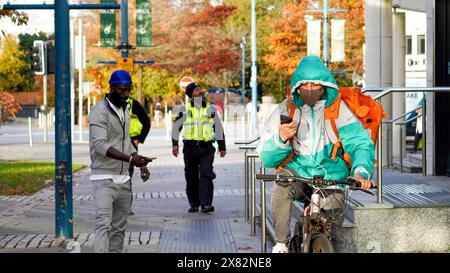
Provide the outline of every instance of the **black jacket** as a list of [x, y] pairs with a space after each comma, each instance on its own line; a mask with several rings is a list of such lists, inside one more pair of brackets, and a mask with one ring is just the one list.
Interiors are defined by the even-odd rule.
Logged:
[[144, 143], [145, 140], [148, 134], [151, 127], [151, 123], [150, 118], [149, 118], [147, 113], [140, 103], [137, 100], [133, 99], [132, 108], [132, 113], [137, 116], [139, 120], [143, 126], [142, 130], [140, 134], [131, 138], [131, 140], [135, 140], [135, 139], [139, 140], [140, 143]]

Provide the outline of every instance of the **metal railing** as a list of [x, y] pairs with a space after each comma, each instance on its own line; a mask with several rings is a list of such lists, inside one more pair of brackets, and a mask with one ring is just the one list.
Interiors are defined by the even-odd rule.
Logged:
[[[267, 247], [266, 240], [266, 192], [265, 183], [262, 181], [260, 181], [260, 203], [261, 223], [261, 251], [262, 253], [266, 253], [266, 245]], [[261, 174], [265, 174], [265, 169], [262, 162], [261, 163], [260, 172]]]
[[250, 200], [251, 206], [250, 212], [251, 228], [251, 235], [254, 236], [256, 235], [256, 182], [256, 159], [259, 156], [255, 153], [250, 153], [246, 155], [250, 161], [250, 188], [251, 196]]
[[[388, 126], [391, 126], [391, 128], [388, 128], [388, 134], [386, 135], [388, 135], [387, 139], [390, 139], [390, 132], [393, 130], [389, 130], [390, 129], [392, 129], [392, 124], [396, 121], [401, 119], [414, 112], [417, 110], [422, 108], [422, 106], [420, 106], [410, 111], [400, 115], [392, 119], [388, 120], [383, 120], [382, 123], [384, 124], [388, 124]], [[387, 162], [388, 167], [392, 166], [392, 162], [391, 145], [387, 145], [388, 164]], [[402, 140], [403, 136], [403, 132], [401, 132], [400, 135], [400, 147], [402, 153], [403, 149], [403, 142]]]
[[[403, 125], [405, 125], [412, 121], [413, 121], [422, 116], [423, 115], [418, 115], [416, 116], [403, 122], [398, 122], [394, 124], [400, 126], [400, 171], [402, 174], [403, 170], [403, 146], [402, 139], [403, 129]], [[422, 139], [422, 148], [423, 150], [424, 143]], [[422, 169], [424, 169], [424, 166], [422, 166]]]
[[[245, 211], [245, 218], [248, 222], [250, 220], [249, 205], [249, 177], [250, 179], [249, 170], [249, 161], [250, 157], [249, 155], [249, 151], [254, 150], [255, 150], [257, 146], [255, 145], [251, 145], [260, 139], [260, 137], [257, 137], [257, 138], [250, 140], [236, 141], [235, 144], [238, 145], [242, 145], [238, 147], [240, 148], [239, 149], [244, 150], [244, 177], [245, 175], [244, 182], [244, 187], [245, 195], [244, 193]], [[256, 157], [252, 157], [253, 164], [254, 166]], [[255, 173], [255, 171], [252, 172]]]
[[[364, 93], [369, 92], [381, 92], [372, 98], [381, 104], [381, 99], [387, 95], [396, 92], [406, 93], [407, 92], [423, 92], [425, 99], [426, 92], [450, 92], [450, 87], [401, 87], [397, 88], [388, 88], [384, 89], [380, 88], [367, 88], [363, 90]], [[377, 196], [377, 202], [382, 204], [382, 137], [382, 125], [378, 131], [377, 144], [377, 161], [378, 159], [377, 168], [377, 181], [378, 185]], [[427, 170], [426, 159], [426, 98], [425, 100], [422, 106], [422, 144], [422, 175], [426, 176]]]

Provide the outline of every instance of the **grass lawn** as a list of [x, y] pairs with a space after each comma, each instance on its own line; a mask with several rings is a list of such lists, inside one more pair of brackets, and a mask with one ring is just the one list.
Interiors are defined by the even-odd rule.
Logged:
[[[46, 187], [45, 181], [50, 180], [54, 181], [55, 169], [55, 162], [43, 162], [21, 161], [0, 160], [0, 195], [30, 195]], [[73, 173], [85, 167], [83, 164], [73, 164]]]

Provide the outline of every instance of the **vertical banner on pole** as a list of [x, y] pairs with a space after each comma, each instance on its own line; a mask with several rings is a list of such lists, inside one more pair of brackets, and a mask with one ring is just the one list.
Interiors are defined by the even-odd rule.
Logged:
[[[101, 40], [101, 46], [106, 47], [116, 46], [116, 10], [100, 10], [100, 14], [101, 28], [100, 32]], [[112, 3], [116, 3], [116, 0], [101, 0], [101, 3], [104, 4]]]
[[307, 19], [307, 55], [315, 55], [319, 57], [321, 56], [321, 20], [315, 19]]
[[151, 0], [136, 0], [136, 43], [138, 47], [148, 47], [152, 46], [152, 28], [151, 5]]
[[345, 20], [343, 19], [332, 19], [331, 22], [331, 61], [334, 62], [344, 62], [345, 60]]

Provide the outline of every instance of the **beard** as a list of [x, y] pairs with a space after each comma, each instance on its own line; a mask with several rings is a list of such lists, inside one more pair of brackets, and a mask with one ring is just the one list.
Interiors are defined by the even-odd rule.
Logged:
[[111, 101], [115, 106], [125, 108], [127, 104], [127, 97], [123, 98], [116, 92], [111, 92], [109, 95], [109, 97]]

